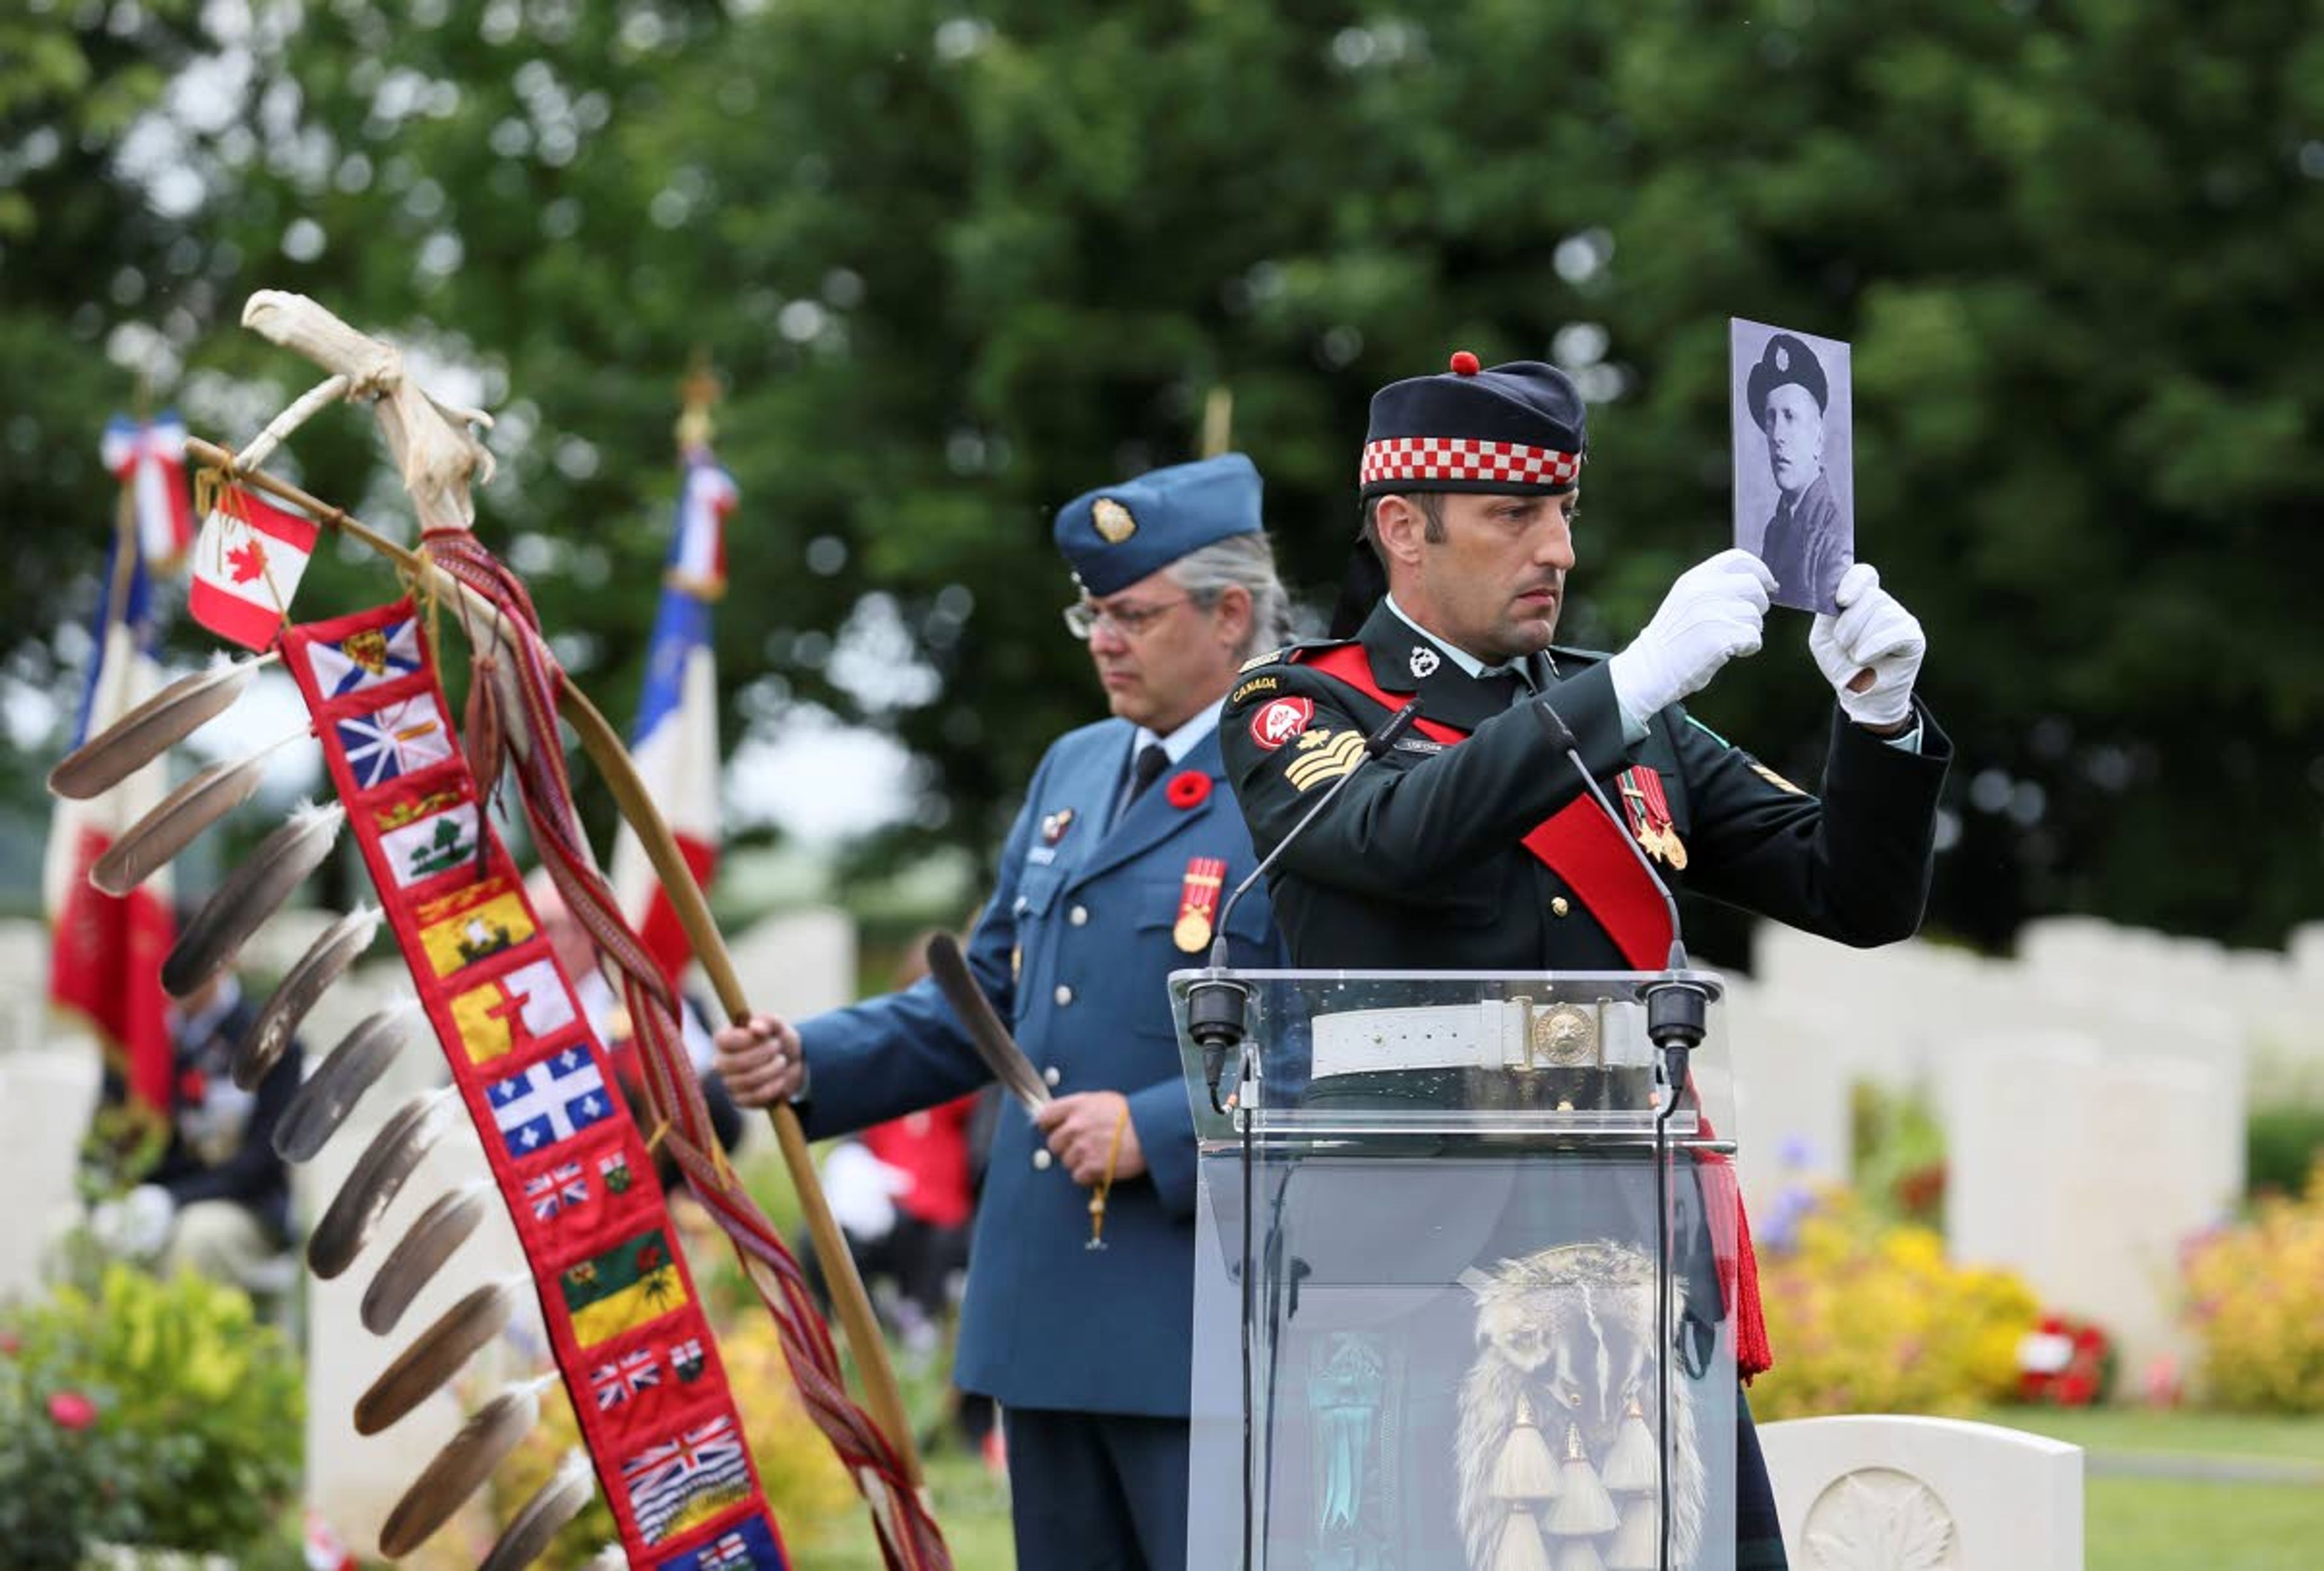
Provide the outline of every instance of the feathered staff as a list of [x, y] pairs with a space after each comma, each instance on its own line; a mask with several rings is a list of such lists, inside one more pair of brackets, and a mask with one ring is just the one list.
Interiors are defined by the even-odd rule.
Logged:
[[[834, 1348], [788, 1252], [717, 1155], [700, 1094], [678, 1042], [671, 987], [622, 920], [576, 820], [556, 728], [559, 717], [573, 725], [645, 847], [725, 1009], [739, 1018], [748, 1005], [697, 888], [613, 731], [550, 657], [523, 587], [468, 535], [470, 477], [489, 469], [489, 456], [456, 421], [484, 417], [439, 407], [404, 379], [396, 350], [365, 338], [303, 298], [267, 292], [251, 300], [244, 323], [316, 360], [331, 376], [282, 414], [240, 456], [190, 439], [188, 452], [218, 476], [290, 504], [394, 560], [426, 590], [453, 605], [475, 650], [469, 707], [469, 751], [484, 789], [496, 782], [503, 756], [513, 764], [535, 843], [567, 902], [619, 973], [636, 1027], [660, 1138], [729, 1234], [774, 1317], [807, 1407], [865, 1492], [888, 1564], [912, 1571], [950, 1565], [942, 1539], [927, 1513], [900, 1401], [872, 1314], [818, 1187], [796, 1120], [787, 1108], [773, 1114], [780, 1141], [881, 1422], [878, 1427], [847, 1399]], [[304, 420], [338, 397], [371, 399], [423, 525], [421, 550], [406, 551], [319, 501], [257, 471], [256, 466]], [[344, 1269], [438, 1123], [440, 1105], [418, 1099], [389, 1122], [317, 1235], [318, 1270]], [[511, 1391], [471, 1425], [399, 1508], [387, 1538], [414, 1543], [448, 1510], [446, 1491], [480, 1480], [529, 1398]], [[353, 1031], [315, 1077], [325, 1088], [285, 1120], [285, 1143], [311, 1151], [375, 1076], [401, 1028], [376, 1016]], [[175, 959], [182, 975], [229, 957], [255, 920], [223, 913], [200, 950]], [[551, 1530], [543, 1517], [575, 1503], [572, 1490], [549, 1490], [529, 1509], [496, 1563]], [[309, 853], [318, 827], [286, 826], [264, 882], [271, 888]], [[473, 1325], [430, 1333], [421, 1366], [440, 1369], [475, 1335]], [[346, 960], [355, 938], [343, 922], [309, 956], [317, 975]], [[454, 1221], [434, 1219], [452, 1234], [411, 1243], [410, 1260], [440, 1261], [465, 1235]], [[182, 819], [155, 827], [156, 845], [192, 837]], [[248, 1049], [254, 1064], [292, 1021], [279, 1022]], [[409, 1285], [374, 1284], [385, 1298], [408, 1298]]]

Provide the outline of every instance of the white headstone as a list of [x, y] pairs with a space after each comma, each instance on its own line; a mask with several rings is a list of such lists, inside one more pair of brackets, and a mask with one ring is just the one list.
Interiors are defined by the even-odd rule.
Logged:
[[1777, 1422], [1759, 1428], [1789, 1559], [1798, 1571], [2081, 1571], [2084, 1561], [2083, 1454], [2066, 1443], [1990, 1425], [1919, 1417], [1847, 1416]]
[[86, 1036], [60, 1035], [55, 1045], [0, 1055], [0, 1151], [5, 1151], [11, 1224], [0, 1231], [0, 1302], [38, 1295], [42, 1266], [53, 1244], [79, 1216], [76, 1183], [78, 1151], [97, 1097], [101, 1069], [99, 1048]]
[[2156, 1353], [2185, 1351], [2174, 1314], [2178, 1252], [2183, 1239], [2227, 1215], [2242, 1188], [2239, 1076], [2217, 1067], [2081, 1033], [2057, 1030], [1991, 1035], [1958, 1043], [1940, 1077], [1940, 1097], [1948, 1139], [1947, 1233], [1950, 1256], [1961, 1263], [2006, 1266], [2024, 1274], [2050, 1308], [2089, 1317], [2116, 1337], [2123, 1373], [2131, 1380]]

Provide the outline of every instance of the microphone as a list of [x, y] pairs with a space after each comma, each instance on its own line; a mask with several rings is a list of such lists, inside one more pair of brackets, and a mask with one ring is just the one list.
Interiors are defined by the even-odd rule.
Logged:
[[1591, 798], [1617, 827], [1619, 837], [1664, 901], [1673, 935], [1665, 969], [1670, 975], [1647, 986], [1644, 993], [1648, 1008], [1648, 1036], [1665, 1053], [1665, 1070], [1674, 1103], [1683, 1083], [1686, 1053], [1702, 1042], [1705, 1033], [1709, 996], [1704, 989], [1674, 975], [1690, 969], [1677, 905], [1674, 896], [1580, 755], [1574, 733], [1545, 699], [1537, 699], [1532, 707], [1551, 745], [1569, 761]]
[[[1203, 1049], [1206, 1086], [1214, 1113], [1224, 1114], [1218, 1092], [1228, 1053], [1244, 1040], [1250, 988], [1228, 975], [1228, 919], [1240, 900], [1266, 873], [1358, 772], [1352, 769], [1335, 781], [1229, 896], [1221, 910], [1205, 975], [1188, 989], [1188, 1033]], [[1373, 762], [1389, 751], [1418, 717], [1422, 701], [1416, 697], [1388, 717], [1364, 742], [1364, 762]]]

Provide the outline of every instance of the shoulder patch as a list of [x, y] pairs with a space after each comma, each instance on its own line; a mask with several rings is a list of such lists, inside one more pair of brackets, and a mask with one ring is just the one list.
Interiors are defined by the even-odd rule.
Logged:
[[1262, 694], [1276, 691], [1280, 687], [1280, 679], [1272, 673], [1251, 678], [1237, 686], [1230, 695], [1229, 705], [1238, 707], [1249, 699]]
[[1251, 738], [1261, 749], [1272, 752], [1302, 735], [1315, 714], [1313, 700], [1294, 697], [1279, 698], [1265, 706], [1253, 716], [1250, 726]]

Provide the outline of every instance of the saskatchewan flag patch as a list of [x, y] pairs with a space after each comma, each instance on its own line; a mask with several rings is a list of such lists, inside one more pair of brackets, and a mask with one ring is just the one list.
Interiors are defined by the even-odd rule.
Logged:
[[560, 1276], [561, 1293], [577, 1343], [589, 1347], [684, 1306], [689, 1299], [663, 1231], [656, 1227], [607, 1251], [567, 1268]]

